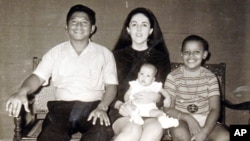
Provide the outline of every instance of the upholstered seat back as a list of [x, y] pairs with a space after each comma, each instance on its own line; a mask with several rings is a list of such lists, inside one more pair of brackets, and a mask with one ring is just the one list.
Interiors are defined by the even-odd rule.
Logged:
[[[33, 111], [35, 114], [39, 114], [41, 118], [44, 116], [41, 114], [46, 114], [48, 110], [47, 107], [47, 102], [54, 99], [54, 95], [55, 89], [50, 83], [50, 85], [43, 87], [35, 97], [35, 100], [33, 106]], [[217, 77], [219, 81], [220, 88], [221, 94], [221, 100], [224, 101], [225, 99], [225, 76], [226, 64], [222, 63], [218, 64], [205, 64], [204, 67], [205, 67], [214, 73]], [[221, 109], [221, 113], [220, 122], [225, 123], [225, 108], [222, 101]], [[171, 71], [172, 71], [184, 64], [181, 63], [178, 63], [172, 62], [171, 65]], [[33, 69], [35, 69], [41, 60], [40, 58], [34, 57], [33, 60]]]

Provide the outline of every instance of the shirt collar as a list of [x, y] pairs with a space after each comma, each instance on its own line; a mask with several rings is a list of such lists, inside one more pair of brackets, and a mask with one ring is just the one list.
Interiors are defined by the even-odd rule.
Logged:
[[89, 42], [85, 49], [84, 49], [80, 55], [78, 55], [77, 54], [74, 49], [71, 43], [70, 42], [69, 40], [70, 47], [69, 50], [72, 54], [74, 54], [78, 56], [81, 56], [90, 52], [93, 48], [92, 45], [93, 47], [93, 43], [90, 39]]

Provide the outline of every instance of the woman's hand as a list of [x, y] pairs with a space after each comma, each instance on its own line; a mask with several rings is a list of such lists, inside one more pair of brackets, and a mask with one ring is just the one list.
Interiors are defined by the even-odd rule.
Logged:
[[106, 126], [110, 126], [110, 121], [106, 111], [102, 109], [97, 108], [93, 110], [90, 114], [87, 120], [90, 121], [92, 118], [93, 120], [93, 125], [95, 125], [98, 118], [99, 118], [101, 126], [102, 125], [105, 123]]
[[131, 103], [132, 102], [129, 102], [125, 103], [120, 106], [119, 113], [123, 116], [130, 116], [133, 112], [134, 111], [136, 110], [136, 106]]
[[161, 95], [157, 93], [152, 91], [143, 91], [136, 93], [134, 96], [134, 100], [136, 103], [145, 104], [150, 103], [154, 103], [158, 102], [161, 96], [159, 96]]

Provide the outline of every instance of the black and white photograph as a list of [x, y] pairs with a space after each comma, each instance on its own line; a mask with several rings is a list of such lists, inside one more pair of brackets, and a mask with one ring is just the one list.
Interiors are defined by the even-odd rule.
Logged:
[[0, 141], [248, 141], [250, 133], [250, 0], [0, 0], [0, 123]]

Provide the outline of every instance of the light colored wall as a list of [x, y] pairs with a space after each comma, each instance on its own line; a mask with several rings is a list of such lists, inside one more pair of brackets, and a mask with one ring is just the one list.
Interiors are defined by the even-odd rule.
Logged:
[[[181, 61], [180, 57], [179, 48], [182, 40], [189, 34], [197, 34], [202, 36], [209, 41], [212, 55], [209, 63], [215, 63], [224, 62], [227, 64], [226, 83], [226, 88], [227, 98], [236, 103], [250, 98], [250, 96], [242, 98], [236, 98], [231, 92], [238, 87], [244, 85], [250, 86], [250, 56], [248, 55], [250, 46], [249, 40], [250, 36], [249, 23], [249, 0], [154, 0], [60, 0], [0, 0], [0, 91], [0, 140], [11, 140], [13, 133], [13, 119], [9, 117], [5, 111], [5, 103], [10, 94], [16, 90], [24, 79], [31, 73], [32, 69], [31, 60], [33, 56], [41, 57], [50, 48], [59, 43], [68, 39], [67, 35], [64, 28], [66, 13], [72, 5], [79, 3], [87, 5], [96, 11], [98, 31], [94, 36], [93, 40], [106, 46], [111, 50], [119, 34], [126, 16], [131, 9], [142, 6], [151, 9], [155, 14], [163, 31], [166, 42], [170, 53], [171, 61]], [[227, 124], [245, 124], [249, 115], [248, 111], [238, 112], [227, 110]], [[235, 113], [241, 120], [235, 118]]]

